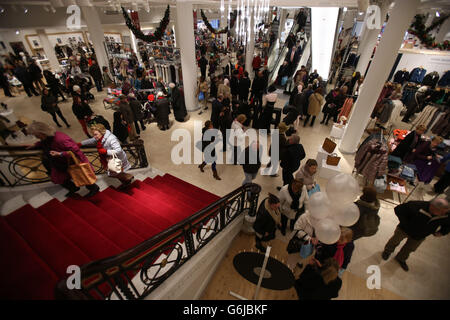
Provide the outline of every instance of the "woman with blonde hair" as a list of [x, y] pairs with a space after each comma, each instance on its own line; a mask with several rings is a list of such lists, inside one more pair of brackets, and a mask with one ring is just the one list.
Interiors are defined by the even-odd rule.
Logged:
[[[43, 150], [43, 156], [42, 163], [49, 173], [51, 181], [56, 184], [59, 184], [63, 187], [69, 190], [65, 197], [73, 197], [80, 188], [75, 185], [67, 170], [71, 156], [70, 151], [78, 158], [81, 163], [89, 163], [89, 161], [76, 143], [67, 135], [61, 132], [55, 130], [50, 126], [41, 122], [32, 122], [27, 128], [27, 132], [32, 135], [41, 140], [31, 147], [39, 148]], [[87, 197], [92, 196], [99, 191], [99, 187], [96, 183], [85, 186], [89, 191]], [[92, 171], [94, 170], [91, 164]]]
[[[127, 173], [131, 166], [127, 158], [126, 154], [123, 150], [117, 137], [114, 135], [101, 124], [95, 124], [90, 126], [93, 138], [85, 140], [80, 143], [80, 146], [96, 146], [100, 156], [100, 160], [103, 167], [107, 172], [107, 175], [118, 179], [122, 182], [121, 188], [128, 186], [135, 177], [131, 174]], [[121, 163], [121, 172], [115, 172], [108, 169], [108, 162], [115, 154]]]

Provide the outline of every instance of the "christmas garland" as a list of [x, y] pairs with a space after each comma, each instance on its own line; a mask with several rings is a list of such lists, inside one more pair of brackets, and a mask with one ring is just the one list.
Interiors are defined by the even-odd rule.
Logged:
[[[229, 29], [228, 26], [222, 29], [218, 30], [217, 30], [209, 23], [208, 19], [204, 13], [202, 9], [201, 11], [201, 16], [203, 21], [210, 32], [216, 34], [223, 34], [227, 33]], [[230, 28], [231, 29], [232, 29], [235, 23], [236, 19], [236, 15], [235, 13], [231, 13]]]
[[426, 28], [425, 25], [425, 15], [419, 15], [421, 14], [415, 16], [413, 22], [408, 30], [409, 33], [417, 37], [423, 45], [427, 48], [433, 48], [431, 49], [437, 48], [441, 50], [450, 50], [450, 44], [448, 40], [441, 43], [436, 43], [434, 38], [428, 33], [444, 23], [446, 19], [450, 17], [448, 14], [442, 16], [433, 23], [430, 27]]
[[143, 32], [134, 25], [126, 10], [122, 7], [123, 16], [124, 16], [127, 27], [132, 31], [136, 38], [144, 41], [149, 43], [151, 42], [155, 42], [160, 40], [164, 34], [164, 32], [170, 21], [170, 6], [168, 5], [165, 12], [164, 16], [155, 32], [152, 34], [145, 35]]

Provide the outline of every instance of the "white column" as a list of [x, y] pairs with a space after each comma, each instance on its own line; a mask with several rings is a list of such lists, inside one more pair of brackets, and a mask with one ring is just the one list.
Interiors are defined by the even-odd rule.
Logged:
[[52, 46], [44, 29], [37, 29], [36, 32], [39, 37], [41, 45], [50, 64], [50, 66], [53, 72], [59, 71], [60, 67], [59, 60], [58, 60], [53, 46]]
[[254, 7], [252, 7], [248, 10], [250, 10], [250, 33], [249, 42], [247, 43], [247, 47], [245, 65], [245, 69], [250, 75], [252, 72], [252, 64], [254, 52], [255, 42], [254, 21]]
[[[221, 17], [220, 21], [220, 25], [219, 29], [221, 29], [225, 28], [228, 24], [228, 7], [226, 3], [225, 4], [225, 9], [224, 7], [223, 17]], [[226, 48], [227, 40], [227, 33], [225, 33], [220, 36], [222, 36], [221, 40], [222, 40]], [[219, 12], [220, 14], [220, 11]]]
[[412, 20], [420, 3], [420, 0], [396, 0], [395, 4], [387, 24], [373, 60], [369, 68], [361, 93], [353, 107], [353, 111], [339, 147], [339, 150], [344, 153], [355, 153], [364, 131], [365, 127], [375, 105], [384, 84], [395, 61], [399, 49], [403, 40], [404, 35]]
[[90, 7], [82, 6], [81, 8], [84, 19], [87, 25], [91, 41], [92, 41], [97, 59], [97, 62], [101, 69], [104, 66], [109, 66], [107, 57], [104, 45], [104, 34], [100, 19], [95, 7]]
[[277, 41], [281, 41], [281, 34], [284, 29], [284, 28], [286, 21], [287, 9], [281, 9], [280, 17], [279, 26], [277, 37]]
[[177, 39], [177, 45], [180, 49], [181, 53], [181, 61], [185, 102], [187, 110], [192, 111], [198, 109], [198, 104], [196, 100], [195, 94], [197, 82], [197, 65], [195, 55], [194, 20], [193, 22], [193, 2], [182, 0], [177, 0], [176, 11]]
[[[378, 36], [380, 33], [381, 29], [368, 29], [366, 24], [368, 19], [364, 19], [364, 28], [366, 28], [364, 35], [360, 43], [360, 48], [358, 49], [360, 56], [356, 70], [357, 71], [364, 75], [372, 55], [375, 46], [377, 42]], [[389, 1], [384, 1], [380, 8], [381, 12], [381, 27], [383, 23], [384, 23], [387, 11], [389, 7]]]

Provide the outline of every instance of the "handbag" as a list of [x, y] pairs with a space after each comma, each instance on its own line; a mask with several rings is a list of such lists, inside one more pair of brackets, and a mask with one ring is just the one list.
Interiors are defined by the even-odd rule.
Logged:
[[297, 236], [298, 230], [297, 230], [293, 237], [290, 240], [286, 249], [289, 254], [296, 253], [300, 252], [301, 247], [303, 243], [303, 240], [298, 238]]
[[325, 138], [325, 140], [322, 146], [323, 149], [329, 153], [332, 153], [335, 149], [337, 145], [337, 144], [330, 139], [329, 138]]
[[92, 168], [91, 167], [90, 163], [81, 163], [71, 150], [69, 154], [72, 160], [73, 164], [69, 164], [67, 171], [71, 177], [74, 183], [77, 187], [94, 184], [98, 180]]
[[327, 156], [326, 164], [332, 166], [337, 166], [339, 163], [341, 158], [336, 155], [338, 154], [334, 153], [332, 154]]
[[114, 152], [112, 156], [108, 161], [107, 167], [108, 165], [108, 170], [115, 173], [121, 173], [122, 171], [122, 162], [117, 156], [115, 152]]
[[311, 241], [307, 241], [303, 243], [300, 249], [300, 256], [304, 259], [308, 257], [313, 254], [314, 248], [314, 247]]
[[198, 99], [199, 101], [203, 101], [204, 99], [204, 93], [200, 91], [199, 96], [198, 94]]

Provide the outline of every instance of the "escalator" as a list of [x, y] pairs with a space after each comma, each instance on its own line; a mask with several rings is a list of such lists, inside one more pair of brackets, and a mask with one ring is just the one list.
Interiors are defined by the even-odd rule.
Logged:
[[[285, 60], [289, 50], [287, 46], [287, 40], [282, 45], [280, 49], [278, 40], [274, 45], [270, 53], [268, 61], [268, 70], [270, 71], [269, 78], [269, 84], [273, 83], [276, 79], [280, 68]], [[310, 10], [308, 10], [306, 23], [304, 28], [305, 34], [304, 38], [301, 43], [303, 50], [302, 54], [298, 63], [294, 71], [289, 78], [287, 82], [291, 81], [291, 80], [296, 71], [300, 69], [301, 65], [306, 65], [309, 59], [311, 50], [310, 49], [311, 24], [310, 19]], [[296, 35], [299, 30], [299, 25], [296, 18], [294, 22], [289, 33]]]

